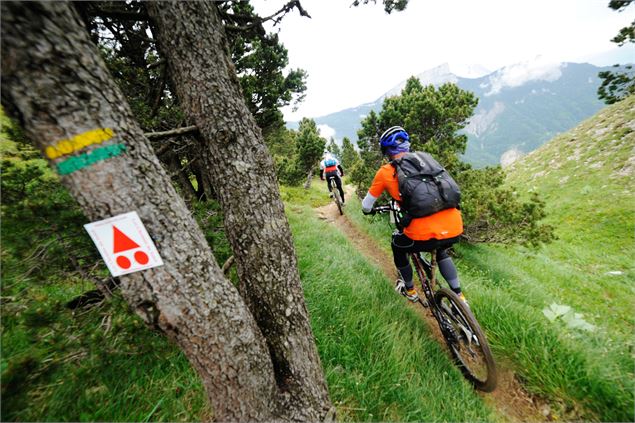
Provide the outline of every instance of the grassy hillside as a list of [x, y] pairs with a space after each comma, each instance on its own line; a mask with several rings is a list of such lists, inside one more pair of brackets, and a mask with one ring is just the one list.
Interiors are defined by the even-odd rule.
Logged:
[[635, 95], [622, 102], [608, 107], [569, 132], [559, 135], [547, 144], [513, 164], [508, 170], [507, 180], [510, 185], [517, 187], [519, 192], [538, 191], [547, 204], [547, 222], [555, 226], [562, 246], [588, 245], [604, 240], [601, 251], [591, 249], [575, 252], [584, 254], [586, 260], [597, 254], [608, 255], [600, 272], [612, 270], [632, 271], [631, 264], [619, 259], [625, 248], [633, 248], [633, 232], [635, 222]]
[[[462, 249], [463, 261], [472, 275], [480, 276], [480, 282], [486, 290], [496, 287], [496, 291], [526, 305], [537, 315], [542, 312], [545, 324], [559, 331], [559, 339], [581, 353], [590, 369], [595, 367], [596, 376], [605, 380], [601, 384], [612, 392], [602, 406], [597, 389], [585, 382], [578, 386], [578, 381], [562, 380], [562, 393], [575, 398], [575, 389], [581, 390], [576, 399], [595, 412], [598, 420], [633, 420], [633, 393], [635, 377], [633, 372], [635, 316], [635, 270], [633, 266], [635, 222], [635, 195], [633, 191], [635, 166], [635, 96], [622, 102], [608, 107], [569, 132], [559, 135], [539, 149], [523, 158], [508, 170], [508, 183], [523, 195], [536, 190], [546, 202], [548, 216], [546, 221], [555, 227], [558, 240], [536, 251], [518, 247], [475, 246]], [[546, 317], [552, 304], [571, 307], [571, 312], [551, 321]], [[579, 320], [594, 325], [590, 330], [576, 328], [569, 318], [577, 316]], [[575, 365], [583, 365], [577, 359]]]
[[624, 336], [628, 345], [633, 345], [635, 297], [633, 257], [635, 257], [635, 191], [635, 95], [626, 100], [609, 107], [569, 132], [560, 135], [538, 150], [524, 158], [508, 170], [508, 183], [523, 193], [537, 190], [546, 202], [548, 216], [546, 221], [555, 227], [558, 240], [540, 253], [550, 259], [541, 273], [543, 277], [552, 274], [555, 283], [567, 286], [566, 300], [591, 312], [595, 306], [611, 312], [599, 317], [602, 323], [610, 325], [610, 329]]
[[[635, 400], [634, 350], [635, 271], [633, 267], [635, 220], [634, 173], [635, 167], [635, 96], [621, 103], [608, 107], [570, 132], [560, 135], [535, 152], [522, 159], [509, 172], [508, 181], [521, 196], [537, 190], [547, 204], [548, 222], [556, 228], [558, 240], [537, 250], [517, 246], [461, 245], [457, 248], [459, 272], [468, 297], [498, 357], [510, 362], [526, 389], [549, 402], [553, 418], [598, 421], [633, 421]], [[385, 219], [376, 217], [370, 219], [361, 215], [358, 202], [352, 199], [347, 215], [388, 251], [391, 228]]]

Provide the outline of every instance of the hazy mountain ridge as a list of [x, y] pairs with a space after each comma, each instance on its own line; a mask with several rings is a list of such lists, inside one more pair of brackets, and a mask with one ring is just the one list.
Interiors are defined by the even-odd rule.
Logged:
[[558, 133], [568, 130], [584, 119], [599, 111], [605, 105], [597, 97], [597, 88], [601, 82], [597, 75], [601, 71], [608, 68], [600, 68], [587, 64], [565, 63], [551, 73], [547, 73], [538, 79], [530, 80], [516, 86], [503, 86], [498, 92], [488, 95], [492, 90], [491, 84], [482, 82], [474, 91], [479, 98], [479, 105], [475, 111], [475, 115], [466, 129], [469, 139], [467, 150], [465, 156], [468, 161], [477, 165], [497, 164], [505, 152], [515, 150], [525, 153], [531, 152]]
[[[473, 92], [479, 99], [479, 103], [471, 120], [465, 130], [469, 140], [465, 160], [477, 166], [499, 163], [504, 153], [511, 150], [524, 154], [531, 152], [558, 133], [569, 129], [605, 106], [597, 97], [597, 89], [601, 82], [597, 74], [612, 67], [599, 67], [589, 64], [567, 63], [552, 63], [539, 59], [509, 66], [476, 78], [459, 77], [451, 72], [451, 66], [444, 64], [426, 71], [418, 75], [423, 84], [439, 85], [445, 82], [453, 82], [463, 89]], [[361, 120], [372, 110], [379, 111], [386, 96], [398, 94], [405, 85], [404, 80], [373, 102], [315, 118], [317, 125], [327, 125], [335, 130], [335, 138], [340, 140], [345, 136], [356, 142]], [[289, 128], [297, 128], [297, 122], [289, 122]], [[471, 74], [478, 74], [478, 67], [474, 67]]]

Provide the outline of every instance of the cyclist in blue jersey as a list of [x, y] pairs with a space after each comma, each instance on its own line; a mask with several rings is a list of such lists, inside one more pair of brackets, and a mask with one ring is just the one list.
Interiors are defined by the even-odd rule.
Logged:
[[323, 159], [320, 163], [320, 180], [326, 180], [329, 191], [331, 191], [331, 187], [330, 183], [331, 179], [335, 180], [337, 188], [340, 194], [343, 206], [345, 203], [344, 190], [343, 192], [341, 177], [345, 175], [342, 167], [338, 160], [329, 152], [325, 152]]

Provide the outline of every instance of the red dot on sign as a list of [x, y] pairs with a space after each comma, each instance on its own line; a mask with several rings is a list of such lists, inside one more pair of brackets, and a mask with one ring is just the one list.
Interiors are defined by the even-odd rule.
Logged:
[[138, 251], [134, 253], [134, 257], [137, 262], [142, 265], [144, 265], [148, 263], [149, 262], [149, 258], [147, 254], [142, 251]]
[[116, 261], [120, 268], [127, 269], [131, 266], [131, 263], [129, 259], [127, 257], [123, 256], [118, 256], [116, 259]]

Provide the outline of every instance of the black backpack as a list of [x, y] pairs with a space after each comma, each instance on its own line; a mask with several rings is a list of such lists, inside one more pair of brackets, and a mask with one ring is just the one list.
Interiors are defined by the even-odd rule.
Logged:
[[402, 210], [406, 212], [406, 220], [404, 226], [410, 223], [411, 218], [428, 216], [445, 209], [459, 207], [461, 193], [457, 184], [447, 171], [429, 154], [423, 152], [412, 152], [392, 161], [392, 165], [395, 167], [398, 180]]

